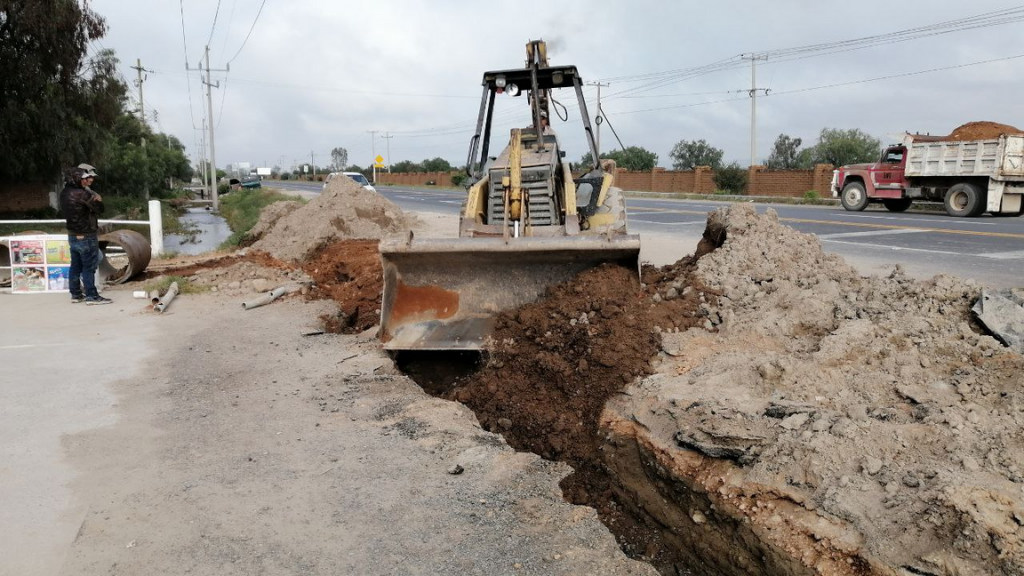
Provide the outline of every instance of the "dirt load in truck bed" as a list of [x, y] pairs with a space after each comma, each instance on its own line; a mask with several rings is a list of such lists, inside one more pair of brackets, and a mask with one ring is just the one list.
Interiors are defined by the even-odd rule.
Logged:
[[914, 135], [914, 141], [956, 141], [989, 140], [997, 139], [1004, 134], [1024, 134], [1024, 131], [1009, 125], [985, 121], [965, 123], [953, 130], [949, 135], [941, 136]]

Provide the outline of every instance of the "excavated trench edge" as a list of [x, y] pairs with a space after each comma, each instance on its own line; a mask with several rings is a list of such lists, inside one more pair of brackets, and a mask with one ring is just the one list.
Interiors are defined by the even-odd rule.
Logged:
[[[500, 426], [490, 431], [501, 435], [511, 447], [518, 451], [534, 453], [546, 459], [566, 463], [575, 470], [560, 483], [566, 502], [595, 508], [600, 519], [614, 536], [625, 554], [632, 559], [648, 563], [665, 575], [707, 574], [707, 564], [694, 552], [678, 548], [685, 545], [672, 536], [673, 528], [667, 528], [646, 511], [647, 506], [628, 500], [637, 497], [637, 492], [617, 482], [613, 472], [606, 467], [599, 457], [580, 462], [567, 459], [561, 454], [549, 455], [541, 454], [517, 441], [514, 434], [516, 424], [512, 424], [512, 428], [503, 431]], [[394, 355], [396, 366], [431, 396], [452, 400], [449, 395], [456, 388], [459, 380], [470, 377], [487, 363], [485, 357], [479, 352], [458, 352], [440, 353], [433, 351], [429, 353], [398, 353]], [[612, 446], [600, 431], [597, 436], [597, 454]], [[604, 485], [607, 489], [594, 494], [594, 488]]]

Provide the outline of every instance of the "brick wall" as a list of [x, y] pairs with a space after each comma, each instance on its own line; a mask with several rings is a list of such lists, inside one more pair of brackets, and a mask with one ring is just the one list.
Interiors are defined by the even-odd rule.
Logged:
[[434, 185], [445, 187], [453, 187], [452, 176], [458, 173], [440, 172], [389, 173], [385, 172], [377, 172], [377, 182], [382, 184], [401, 185], [416, 185], [418, 186], [427, 185], [427, 182], [434, 182]]
[[7, 213], [18, 213], [47, 208], [50, 204], [49, 194], [51, 187], [45, 184], [0, 184], [0, 214]]
[[[832, 175], [832, 165], [818, 165], [812, 170], [772, 170], [759, 166], [751, 168], [748, 172], [748, 186], [745, 194], [755, 196], [801, 197], [810, 190], [815, 190], [823, 197], [828, 196]], [[615, 185], [627, 191], [710, 194], [716, 191], [713, 170], [707, 166], [688, 171], [670, 171], [659, 167], [649, 172], [636, 172], [617, 170]], [[383, 184], [404, 185], [425, 185], [430, 180], [438, 186], [452, 186], [452, 173], [437, 172], [397, 173], [390, 174], [386, 173], [377, 173], [378, 182]]]

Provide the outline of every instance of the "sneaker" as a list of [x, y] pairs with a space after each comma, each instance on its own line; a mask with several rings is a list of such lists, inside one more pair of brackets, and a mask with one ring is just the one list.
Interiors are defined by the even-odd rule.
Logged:
[[94, 298], [88, 298], [84, 300], [87, 306], [97, 305], [112, 304], [113, 302], [112, 300], [101, 296], [98, 296]]
[[87, 301], [85, 300], [87, 299], [83, 296], [72, 296], [71, 303], [75, 304]]

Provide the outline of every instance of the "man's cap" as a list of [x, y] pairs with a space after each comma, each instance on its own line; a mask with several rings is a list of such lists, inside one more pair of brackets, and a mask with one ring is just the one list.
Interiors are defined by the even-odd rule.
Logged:
[[77, 166], [77, 168], [83, 171], [81, 178], [94, 178], [99, 177], [95, 167], [84, 163]]

